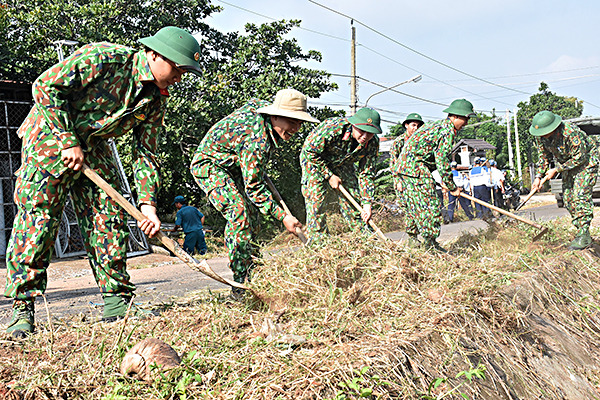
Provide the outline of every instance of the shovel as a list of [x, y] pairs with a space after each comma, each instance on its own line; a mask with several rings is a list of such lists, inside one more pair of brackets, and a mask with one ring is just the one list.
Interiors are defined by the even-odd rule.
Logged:
[[[230, 286], [246, 290], [251, 290], [244, 285], [227, 279], [222, 277], [212, 270], [212, 269], [205, 260], [200, 261], [191, 256], [185, 251], [174, 241], [159, 231], [155, 237], [159, 240], [172, 252], [181, 260], [187, 264], [190, 268], [203, 274], [217, 281]], [[85, 163], [82, 168], [82, 172], [99, 187], [103, 190], [115, 201], [129, 213], [133, 217], [140, 222], [146, 219], [144, 215], [100, 176], [88, 166]]]
[[[517, 211], [524, 206], [527, 201], [539, 190], [532, 190], [529, 194], [515, 209], [515, 211]], [[547, 181], [547, 176], [545, 176], [540, 182], [538, 188], [541, 188], [543, 184]]]
[[505, 210], [478, 199], [474, 197], [461, 192], [460, 191], [459, 195], [469, 200], [496, 211], [502, 214], [539, 229], [540, 231], [531, 241], [536, 241], [548, 231], [548, 228], [522, 217], [509, 212]]
[[[269, 176], [265, 172], [264, 179], [273, 195], [279, 203], [280, 203], [286, 214], [292, 216], [291, 212], [285, 203]], [[305, 245], [308, 241], [302, 230], [297, 226], [295, 230], [297, 236], [302, 242]]]
[[[362, 211], [362, 207], [360, 205], [353, 197], [345, 188], [342, 184], [339, 184], [339, 189], [342, 193], [353, 205], [360, 213]], [[385, 242], [388, 240], [382, 232], [370, 218], [368, 222], [368, 223], [373, 229], [381, 240]]]

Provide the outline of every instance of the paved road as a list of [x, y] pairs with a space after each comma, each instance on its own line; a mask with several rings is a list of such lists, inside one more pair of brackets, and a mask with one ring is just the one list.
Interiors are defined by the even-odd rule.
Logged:
[[[136, 301], [145, 304], [161, 304], [190, 292], [205, 289], [229, 289], [226, 286], [207, 278], [203, 274], [193, 271], [186, 265], [167, 255], [152, 254], [133, 258], [128, 261], [128, 270], [138, 288]], [[86, 259], [82, 257], [75, 259], [53, 261], [48, 270], [49, 280], [46, 297], [52, 316], [57, 318], [80, 313], [93, 320], [101, 316], [102, 300]], [[444, 243], [466, 232], [475, 233], [479, 230], [485, 230], [489, 226], [484, 221], [476, 220], [443, 225], [439, 242]], [[518, 213], [524, 217], [533, 220], [547, 220], [569, 214], [564, 208], [559, 208], [554, 204], [527, 209]], [[209, 259], [209, 263], [218, 274], [232, 280], [232, 272], [227, 268], [227, 258]], [[11, 300], [0, 296], [0, 329], [4, 328], [11, 316]], [[42, 298], [36, 300], [36, 314], [38, 319], [46, 320], [46, 313]], [[0, 289], [3, 294], [6, 272], [6, 268], [3, 262], [0, 266]], [[406, 240], [405, 232], [392, 232], [385, 235], [393, 240]]]

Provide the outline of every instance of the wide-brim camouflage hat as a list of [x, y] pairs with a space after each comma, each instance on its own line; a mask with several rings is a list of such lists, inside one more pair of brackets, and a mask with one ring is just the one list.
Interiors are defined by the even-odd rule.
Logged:
[[307, 113], [307, 99], [305, 95], [294, 89], [283, 89], [277, 92], [274, 102], [268, 106], [259, 108], [257, 111], [259, 113], [277, 116], [281, 116], [315, 123], [321, 122]]
[[461, 116], [468, 117], [472, 117], [476, 116], [473, 107], [472, 103], [465, 99], [456, 99], [451, 103], [449, 107], [442, 111], [445, 113]]
[[348, 118], [347, 119], [351, 124], [359, 129], [370, 133], [377, 134], [382, 132], [380, 125], [380, 116], [378, 112], [370, 108], [365, 107], [358, 110], [355, 115]]
[[425, 123], [419, 113], [410, 113], [402, 123], [403, 126], [407, 123], [415, 121], [416, 122], [420, 122], [421, 124]]
[[186, 30], [172, 26], [167, 26], [158, 31], [155, 35], [137, 40], [147, 47], [173, 62], [178, 67], [191, 72], [198, 76], [201, 76], [201, 70], [199, 62], [200, 54], [200, 46], [196, 39]]
[[529, 129], [530, 134], [534, 136], [543, 136], [548, 134], [552, 132], [560, 125], [562, 121], [561, 117], [555, 114], [550, 111], [540, 111], [533, 117], [531, 126]]

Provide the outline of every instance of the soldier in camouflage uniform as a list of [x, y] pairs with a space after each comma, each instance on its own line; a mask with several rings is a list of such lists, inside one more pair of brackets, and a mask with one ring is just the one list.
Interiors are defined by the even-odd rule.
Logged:
[[[576, 236], [570, 245], [570, 249], [579, 250], [587, 248], [593, 243], [589, 230], [590, 224], [593, 217], [593, 206], [592, 191], [597, 178], [599, 159], [599, 151], [594, 142], [589, 136], [575, 125], [565, 121], [559, 116], [549, 111], [541, 111], [534, 116], [529, 130], [532, 135], [537, 137], [537, 143], [539, 158], [536, 170], [536, 177], [532, 186], [532, 190], [539, 190], [541, 180], [545, 175], [549, 180], [562, 172], [562, 182], [564, 203], [572, 218], [572, 223], [578, 230]], [[556, 167], [550, 169], [550, 163], [553, 159], [556, 163]]]
[[[217, 123], [208, 131], [198, 147], [191, 165], [191, 171], [197, 182], [213, 205], [227, 220], [225, 231], [225, 242], [229, 252], [229, 264], [236, 282], [243, 283], [247, 279], [253, 263], [252, 259], [254, 252], [252, 241], [259, 228], [259, 211], [266, 215], [271, 215], [283, 223], [289, 232], [295, 233], [295, 228], [301, 226], [298, 220], [284, 211], [273, 198], [263, 178], [270, 155], [282, 140], [289, 140], [300, 128], [303, 121], [320, 122], [308, 115], [306, 95], [292, 89], [279, 90], [272, 106], [265, 101], [253, 99]], [[232, 288], [232, 296], [238, 300], [243, 292], [237, 288]]]
[[456, 133], [468, 123], [470, 116], [474, 115], [472, 103], [463, 99], [456, 99], [444, 112], [449, 114], [446, 119], [428, 123], [424, 125], [407, 140], [398, 159], [397, 169], [407, 213], [407, 232], [410, 244], [418, 243], [417, 234], [423, 236], [425, 248], [446, 252], [437, 242], [443, 220], [432, 172], [437, 169], [442, 179], [442, 185], [455, 196], [459, 196], [460, 188], [456, 188], [450, 166], [450, 155]]
[[344, 197], [338, 196], [341, 213], [353, 228], [364, 227], [371, 216], [371, 205], [374, 194], [374, 173], [379, 149], [380, 117], [377, 111], [367, 108], [361, 108], [352, 118], [338, 117], [327, 119], [319, 125], [307, 136], [300, 155], [300, 161], [302, 169], [302, 193], [305, 198], [307, 219], [307, 231], [311, 242], [319, 241], [326, 230], [324, 203], [327, 190], [327, 183], [335, 190], [342, 184], [362, 206], [362, 212], [358, 212]]
[[159, 231], [160, 223], [155, 210], [158, 185], [158, 167], [155, 155], [159, 130], [162, 126], [168, 86], [178, 82], [185, 71], [199, 72], [199, 44], [186, 30], [167, 26], [151, 37], [140, 39], [147, 49], [138, 50], [110, 43], [98, 43], [84, 46], [42, 74], [33, 85], [34, 106], [17, 133], [23, 138], [22, 165], [18, 171], [14, 198], [18, 211], [7, 250], [7, 280], [5, 296], [14, 298], [13, 317], [7, 331], [16, 337], [23, 337], [34, 331], [34, 298], [44, 293], [47, 283], [47, 271], [67, 195], [71, 195], [92, 269], [105, 302], [103, 319], [111, 321], [123, 316], [135, 288], [126, 272], [127, 232], [123, 210], [80, 171], [84, 161], [116, 188], [121, 187], [106, 139], [132, 132], [134, 170], [139, 202], [146, 219], [138, 225], [150, 237]]
[[[396, 193], [397, 201], [405, 216], [407, 215], [406, 206], [402, 196], [401, 197], [402, 189], [400, 183], [398, 167], [398, 159], [405, 142], [411, 137], [413, 133], [417, 131], [424, 123], [421, 116], [417, 113], [410, 113], [402, 124], [406, 130], [404, 134], [399, 136], [394, 141], [390, 153], [390, 170], [392, 174], [394, 187]], [[405, 223], [407, 226], [410, 224], [414, 225], [414, 221], [411, 219], [405, 218]], [[416, 225], [406, 229], [408, 230], [415, 231], [416, 229]]]

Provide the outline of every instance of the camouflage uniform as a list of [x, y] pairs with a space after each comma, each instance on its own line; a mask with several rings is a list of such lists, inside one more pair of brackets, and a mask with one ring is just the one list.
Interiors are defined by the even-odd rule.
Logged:
[[539, 155], [539, 160], [536, 170], [537, 177], [543, 177], [550, 167], [550, 161], [555, 159], [557, 171], [562, 174], [563, 197], [565, 206], [568, 210], [572, 218], [573, 225], [581, 232], [588, 231], [593, 215], [593, 207], [592, 190], [597, 178], [599, 159], [599, 151], [594, 142], [589, 136], [575, 125], [564, 121], [556, 139], [537, 137], [537, 144]]
[[46, 71], [35, 82], [33, 88], [34, 106], [18, 131], [19, 136], [23, 138], [22, 165], [18, 171], [14, 198], [18, 211], [7, 250], [7, 281], [5, 296], [21, 300], [28, 300], [44, 292], [47, 281], [47, 270], [68, 192], [71, 196], [93, 272], [102, 294], [112, 295], [130, 293], [135, 289], [126, 271], [127, 232], [123, 212], [119, 206], [80, 172], [67, 168], [61, 159], [61, 150], [80, 145], [85, 154], [85, 162], [117, 189], [119, 184], [106, 139], [132, 131], [134, 140], [133, 147], [134, 173], [139, 202], [155, 205], [158, 186], [158, 167], [155, 157], [158, 133], [162, 123], [167, 92], [152, 84], [143, 84], [154, 80], [144, 51], [108, 43], [98, 43], [82, 47], [65, 60]]
[[[344, 186], [360, 204], [365, 205], [372, 203], [374, 195], [374, 178], [375, 166], [379, 149], [379, 138], [375, 134], [365, 146], [360, 145], [352, 136], [352, 126], [346, 118], [336, 117], [325, 120], [319, 124], [307, 137], [301, 150], [300, 159], [302, 171], [302, 193], [305, 198], [307, 218], [306, 230], [311, 238], [317, 238], [326, 231], [324, 203], [329, 184], [328, 179], [333, 175], [340, 177]], [[343, 196], [339, 195], [338, 199], [340, 208], [343, 215], [353, 228], [366, 227], [361, 219], [360, 214]]]
[[263, 179], [270, 154], [276, 144], [270, 116], [255, 112], [258, 108], [268, 105], [268, 102], [252, 99], [243, 106], [220, 121], [209, 130], [199, 145], [192, 162], [191, 171], [197, 182], [213, 205], [227, 220], [225, 231], [225, 242], [229, 252], [230, 267], [234, 274], [234, 281], [244, 283], [252, 265], [252, 256], [256, 253], [251, 243], [259, 228], [259, 218], [258, 211], [266, 215], [271, 215], [281, 222], [285, 217], [285, 212], [274, 200]]
[[405, 143], [395, 169], [403, 189], [401, 195], [406, 206], [407, 217], [406, 232], [410, 235], [420, 234], [425, 240], [434, 240], [439, 236], [441, 227], [443, 221], [439, 201], [436, 192], [436, 185], [431, 172], [437, 169], [442, 179], [443, 184], [451, 191], [455, 190], [456, 186], [453, 180], [449, 159], [456, 132], [455, 128], [450, 119], [441, 120], [428, 123], [419, 128]]

